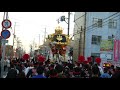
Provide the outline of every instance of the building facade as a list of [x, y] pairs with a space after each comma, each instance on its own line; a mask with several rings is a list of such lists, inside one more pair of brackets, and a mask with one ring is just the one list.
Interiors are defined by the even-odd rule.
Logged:
[[[93, 57], [93, 61], [94, 61], [96, 57], [101, 57], [104, 62], [108, 61], [109, 62], [113, 62], [114, 60], [114, 46], [113, 48], [114, 44], [114, 40], [116, 39], [120, 39], [120, 13], [118, 12], [86, 12], [86, 13], [84, 17], [79, 19], [78, 27], [79, 25], [79, 27], [83, 25], [83, 26], [85, 33], [85, 35], [84, 33], [82, 39], [79, 39], [83, 41], [83, 46], [81, 41], [79, 45], [81, 45], [86, 48], [83, 48], [84, 52], [84, 55], [87, 59], [87, 57], [91, 56]], [[82, 12], [76, 12], [75, 15], [76, 18], [76, 15], [80, 17], [82, 16], [80, 15], [84, 13]], [[79, 38], [80, 34], [79, 33], [76, 37], [78, 36]], [[77, 38], [73, 38], [76, 40], [77, 42]], [[81, 52], [83, 51], [79, 48]], [[84, 36], [85, 38], [85, 39], [83, 38]], [[77, 46], [76, 48], [78, 48]], [[74, 30], [75, 32], [75, 29]]]
[[120, 29], [119, 24], [120, 26], [120, 19], [119, 21], [120, 15], [120, 14], [116, 12], [87, 12], [86, 19], [86, 29], [85, 33], [86, 31], [85, 41], [86, 45], [85, 43], [85, 57], [93, 56], [91, 57], [93, 57], [93, 61], [94, 61], [96, 57], [101, 57], [102, 61], [106, 62], [107, 61], [113, 62], [114, 60], [114, 56], [113, 58], [114, 51], [113, 47], [114, 43], [113, 44], [114, 39], [120, 38], [115, 36], [117, 36], [117, 33]]

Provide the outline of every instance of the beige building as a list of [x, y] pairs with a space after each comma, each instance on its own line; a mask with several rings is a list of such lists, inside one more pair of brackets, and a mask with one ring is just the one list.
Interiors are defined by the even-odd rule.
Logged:
[[73, 54], [73, 59], [74, 61], [78, 60], [78, 56], [80, 55], [84, 55], [85, 51], [84, 53], [85, 42], [84, 44], [85, 38], [85, 25], [86, 27], [85, 23], [86, 25], [85, 20], [86, 22], [85, 18], [86, 20], [85, 16], [86, 18], [86, 13], [84, 12], [75, 12], [74, 19], [75, 24], [74, 25], [74, 41]]

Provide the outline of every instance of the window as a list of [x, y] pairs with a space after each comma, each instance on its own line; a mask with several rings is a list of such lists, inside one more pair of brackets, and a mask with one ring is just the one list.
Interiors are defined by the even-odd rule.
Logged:
[[97, 40], [95, 35], [92, 35], [92, 44], [96, 44], [97, 42], [96, 43]]
[[101, 36], [97, 36], [97, 44], [100, 44], [101, 40]]
[[98, 19], [98, 27], [102, 27], [102, 19]]
[[112, 36], [108, 36], [108, 40], [112, 40]]
[[98, 27], [98, 28], [102, 27], [102, 23], [103, 23], [102, 19], [93, 18], [93, 27]]
[[110, 28], [114, 28], [112, 29], [117, 28], [117, 20], [111, 19], [109, 19], [108, 27]]
[[101, 41], [101, 36], [93, 35], [92, 36], [92, 44], [96, 44], [99, 45]]
[[97, 18], [93, 18], [93, 27], [97, 27], [97, 23], [98, 19]]

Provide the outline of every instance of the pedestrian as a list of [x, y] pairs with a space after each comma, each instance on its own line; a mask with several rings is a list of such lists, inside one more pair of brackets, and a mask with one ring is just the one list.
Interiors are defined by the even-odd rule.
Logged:
[[22, 71], [25, 73], [26, 70], [25, 63], [22, 62], [21, 65]]
[[93, 65], [92, 68], [92, 77], [90, 78], [99, 78], [100, 73], [99, 69], [97, 65]]
[[120, 78], [120, 67], [118, 66], [117, 65], [114, 73], [111, 78]]
[[65, 77], [67, 78], [71, 78], [70, 75], [69, 70], [67, 68], [64, 72]]
[[73, 77], [71, 78], [80, 78], [80, 71], [81, 71], [79, 67], [75, 67], [73, 73]]
[[17, 78], [26, 78], [25, 74], [22, 70], [22, 68], [19, 72], [19, 74], [17, 74]]
[[31, 77], [34, 78], [45, 78], [47, 77], [43, 75], [44, 71], [44, 68], [41, 66], [40, 65], [37, 69], [37, 73], [38, 75]]
[[34, 68], [33, 62], [32, 64], [30, 61], [28, 67], [25, 68], [25, 74], [26, 76], [29, 71], [30, 70]]
[[10, 59], [7, 58], [6, 62], [7, 64], [7, 68], [9, 72], [10, 69]]
[[28, 78], [32, 78], [34, 76], [38, 75], [37, 72], [37, 67], [33, 67], [35, 68], [30, 69], [27, 74], [26, 77]]
[[109, 72], [107, 67], [104, 68], [104, 73], [99, 77], [102, 78], [110, 78], [112, 77], [108, 74]]
[[4, 64], [4, 73], [6, 71], [7, 65], [7, 59], [5, 57]]
[[1, 75], [1, 58], [0, 60], [0, 77]]
[[14, 64], [11, 64], [10, 70], [8, 72], [6, 78], [17, 78], [17, 70], [15, 68]]
[[62, 65], [60, 65], [58, 64], [55, 68], [58, 74], [58, 78], [65, 78], [65, 74], [64, 76], [63, 71], [64, 70]]
[[50, 72], [49, 78], [58, 78], [58, 74], [56, 69], [51, 69]]

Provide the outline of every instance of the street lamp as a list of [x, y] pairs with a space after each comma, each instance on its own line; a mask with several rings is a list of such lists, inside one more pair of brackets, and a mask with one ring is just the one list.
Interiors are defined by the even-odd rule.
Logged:
[[60, 21], [66, 21], [65, 18], [65, 16], [61, 16]]

